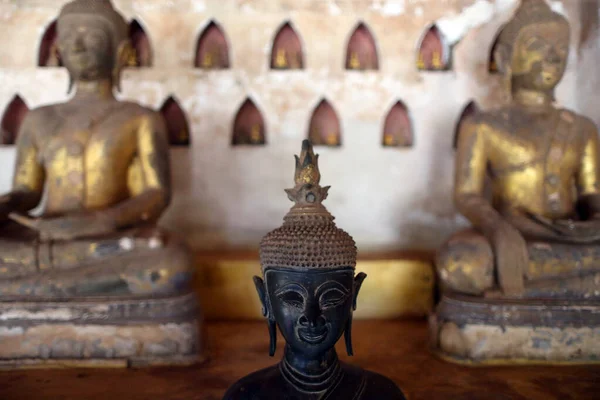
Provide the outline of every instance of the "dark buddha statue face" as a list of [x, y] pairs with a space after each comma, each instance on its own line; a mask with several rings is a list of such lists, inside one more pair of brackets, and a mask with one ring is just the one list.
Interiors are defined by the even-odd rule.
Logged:
[[518, 34], [513, 50], [511, 64], [512, 74], [521, 88], [533, 90], [552, 90], [562, 78], [566, 68], [569, 49], [569, 29], [567, 24], [556, 22], [546, 23], [526, 26]]
[[114, 63], [115, 52], [113, 51], [110, 33], [103, 21], [92, 16], [69, 16], [60, 21], [58, 33], [58, 46], [62, 61], [74, 80], [90, 81], [111, 76]]
[[[348, 269], [299, 271], [286, 269], [270, 269], [265, 272], [265, 284], [258, 288], [261, 299], [268, 295], [268, 303], [273, 316], [288, 345], [293, 349], [304, 354], [308, 357], [317, 357], [333, 347], [343, 334], [352, 313], [360, 287], [365, 275], [360, 274], [354, 279], [354, 269]], [[266, 293], [261, 293], [266, 286]]]

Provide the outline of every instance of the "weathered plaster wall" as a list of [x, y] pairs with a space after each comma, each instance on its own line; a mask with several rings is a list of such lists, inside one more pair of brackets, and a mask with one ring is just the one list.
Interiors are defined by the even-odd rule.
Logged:
[[[261, 236], [281, 223], [281, 219], [291, 205], [282, 189], [292, 185], [293, 159], [307, 133], [311, 112], [322, 97], [328, 98], [342, 122], [343, 147], [318, 149], [324, 184], [333, 185], [326, 205], [337, 218], [338, 225], [352, 233], [362, 251], [436, 248], [450, 233], [466, 223], [455, 211], [452, 204], [453, 149], [452, 144], [454, 128], [462, 108], [472, 98], [486, 109], [502, 102], [500, 77], [487, 74], [488, 55], [497, 29], [511, 16], [516, 0], [385, 0], [253, 0], [192, 1], [188, 0], [112, 0], [122, 13], [141, 22], [152, 42], [154, 67], [124, 72], [121, 97], [158, 108], [167, 97], [173, 94], [187, 113], [193, 135], [190, 149], [172, 149], [176, 197], [161, 223], [184, 234], [196, 248], [255, 248]], [[40, 39], [46, 25], [54, 19], [63, 0], [24, 0], [0, 2], [0, 110], [19, 92], [30, 107], [66, 100], [67, 74], [62, 68], [35, 68]], [[415, 49], [424, 30], [435, 20], [454, 43], [454, 71], [439, 73], [417, 72], [415, 65]], [[218, 21], [230, 42], [231, 70], [204, 71], [191, 68], [197, 37], [211, 19]], [[246, 96], [250, 96], [261, 110], [267, 125], [267, 146], [250, 148], [229, 146], [234, 115]], [[278, 28], [289, 19], [304, 44], [305, 69], [301, 71], [270, 71], [269, 64], [270, 44]], [[364, 21], [375, 37], [380, 58], [380, 70], [370, 72], [344, 71], [345, 45], [357, 22]], [[415, 132], [415, 147], [408, 149], [381, 148], [381, 131], [386, 112], [399, 98], [409, 107]], [[573, 51], [566, 76], [558, 91], [559, 102], [576, 109], [581, 105], [575, 101], [578, 56]], [[553, 2], [553, 6], [568, 15], [574, 28], [573, 45], [578, 45], [578, 1]], [[1, 149], [0, 190], [8, 190], [13, 160], [12, 149]]]

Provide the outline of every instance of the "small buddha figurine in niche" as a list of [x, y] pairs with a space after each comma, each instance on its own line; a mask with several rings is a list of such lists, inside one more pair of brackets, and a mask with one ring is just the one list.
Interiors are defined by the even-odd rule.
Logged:
[[[121, 70], [128, 62], [131, 48], [128, 36], [128, 25], [108, 0], [74, 0], [63, 6], [58, 19], [58, 48], [76, 91], [70, 101], [34, 109], [27, 114], [17, 139], [17, 157], [12, 191], [0, 197], [0, 323], [14, 326], [24, 323], [21, 335], [0, 336], [0, 363], [5, 359], [44, 361], [49, 358], [86, 359], [123, 359], [129, 364], [194, 362], [198, 357], [196, 300], [192, 290], [193, 265], [190, 252], [182, 242], [156, 226], [156, 222], [169, 203], [171, 196], [169, 150], [164, 120], [159, 113], [134, 103], [117, 101], [113, 94]], [[49, 312], [43, 320], [58, 325], [67, 325], [65, 336], [36, 327], [34, 321], [22, 321], [31, 309], [33, 317]], [[28, 213], [41, 203], [41, 214], [35, 218]], [[11, 320], [10, 311], [24, 312], [16, 322]], [[96, 323], [108, 329], [84, 329]], [[52, 320], [58, 314], [69, 317]]]
[[[569, 52], [570, 28], [565, 17], [552, 11], [543, 0], [523, 0], [514, 17], [501, 31], [495, 51], [495, 62], [503, 74], [512, 99], [507, 106], [493, 111], [479, 111], [466, 119], [459, 132], [455, 178], [455, 200], [457, 207], [473, 224], [473, 229], [457, 233], [446, 243], [437, 256], [437, 269], [445, 293], [433, 318], [434, 344], [442, 354], [456, 360], [480, 362], [521, 360], [586, 362], [600, 357], [600, 337], [592, 332], [600, 325], [598, 320], [600, 284], [600, 194], [598, 132], [590, 120], [571, 111], [554, 107], [554, 89], [564, 74]], [[486, 185], [491, 187], [491, 196], [486, 196]]]
[[329, 187], [321, 187], [318, 156], [314, 154], [310, 141], [304, 140], [301, 156], [296, 158], [295, 187], [285, 191], [295, 204], [284, 218], [283, 226], [266, 235], [261, 242], [260, 257], [264, 280], [256, 276], [254, 280], [268, 323], [270, 338], [270, 356], [275, 354], [277, 325], [286, 341], [283, 359], [279, 364], [248, 375], [233, 385], [224, 396], [224, 400], [253, 399], [379, 399], [405, 399], [400, 389], [388, 378], [339, 361], [334, 346], [344, 333], [347, 353], [352, 356], [352, 342], [351, 338], [352, 316], [361, 284], [366, 277], [364, 273], [354, 274], [356, 259], [356, 246], [350, 235], [335, 226], [332, 216], [321, 203], [327, 196]]

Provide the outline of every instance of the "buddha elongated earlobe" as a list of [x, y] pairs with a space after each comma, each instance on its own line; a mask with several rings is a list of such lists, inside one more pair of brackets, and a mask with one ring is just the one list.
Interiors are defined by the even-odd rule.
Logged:
[[353, 290], [352, 308], [350, 312], [350, 315], [346, 323], [344, 334], [345, 341], [347, 354], [351, 357], [353, 355], [352, 340], [352, 327], [353, 311], [356, 310], [357, 304], [357, 298], [361, 287], [364, 280], [367, 276], [365, 273], [361, 272], [354, 277]]
[[271, 357], [275, 355], [277, 345], [277, 341], [276, 324], [275, 320], [269, 319], [268, 320], [268, 327], [270, 340], [269, 349], [269, 354]]
[[258, 295], [262, 305], [262, 312], [263, 316], [267, 318], [268, 327], [270, 340], [269, 351], [269, 355], [272, 356], [275, 354], [277, 341], [276, 326], [276, 322], [274, 319], [273, 315], [268, 298], [264, 281], [259, 276], [254, 276], [253, 279]]
[[353, 356], [352, 337], [352, 316], [351, 314], [346, 324], [344, 334], [346, 349], [348, 356]]

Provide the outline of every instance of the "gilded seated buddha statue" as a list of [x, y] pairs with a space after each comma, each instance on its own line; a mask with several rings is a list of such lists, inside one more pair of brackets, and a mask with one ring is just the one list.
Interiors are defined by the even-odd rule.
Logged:
[[267, 318], [270, 337], [270, 356], [275, 354], [278, 326], [286, 342], [283, 359], [276, 365], [253, 373], [239, 380], [225, 393], [224, 400], [249, 400], [288, 399], [293, 400], [324, 399], [339, 400], [354, 399], [401, 400], [405, 398], [394, 382], [384, 376], [339, 361], [334, 345], [344, 335], [348, 355], [353, 353], [351, 335], [353, 311], [356, 307], [358, 293], [366, 276], [364, 273], [354, 274], [357, 251], [354, 241], [349, 234], [336, 227], [333, 217], [321, 203], [327, 196], [329, 186], [321, 188], [318, 160], [309, 141], [304, 140], [301, 156], [296, 158], [295, 188], [286, 190], [289, 199], [296, 203], [284, 218], [283, 226], [267, 234], [260, 243], [260, 255], [263, 277], [253, 277], [263, 308], [263, 314]]
[[571, 111], [554, 107], [554, 89], [564, 74], [569, 53], [570, 29], [567, 19], [551, 10], [543, 0], [523, 0], [514, 17], [501, 31], [494, 57], [499, 69], [504, 75], [511, 97], [509, 104], [499, 109], [478, 112], [464, 123], [459, 133], [456, 163], [454, 196], [457, 208], [472, 223], [473, 228], [453, 235], [438, 253], [436, 264], [444, 295], [433, 318], [435, 345], [444, 355], [464, 361], [507, 361], [522, 360], [587, 362], [600, 356], [598, 336], [591, 331], [600, 321], [593, 311], [600, 296], [600, 197], [598, 131], [590, 120]]
[[[128, 62], [131, 48], [128, 38], [128, 24], [107, 0], [74, 0], [63, 7], [58, 18], [58, 49], [76, 92], [68, 102], [38, 108], [28, 113], [21, 127], [17, 141], [17, 157], [12, 191], [0, 197], [0, 356], [0, 361], [12, 360], [83, 359], [92, 358], [166, 362], [196, 359], [197, 350], [196, 301], [192, 291], [192, 258], [186, 246], [170, 234], [156, 227], [156, 222], [169, 203], [171, 197], [169, 151], [165, 123], [160, 114], [135, 103], [118, 101], [113, 94], [114, 86], [118, 87], [121, 68]], [[127, 345], [119, 349], [116, 343], [95, 343], [106, 339], [102, 333], [84, 332], [86, 324], [108, 326], [106, 336], [120, 336]], [[63, 336], [50, 329], [43, 331], [41, 323], [71, 324]], [[24, 333], [3, 337], [2, 326], [21, 324]], [[30, 212], [36, 208], [40, 211], [34, 218]]]

